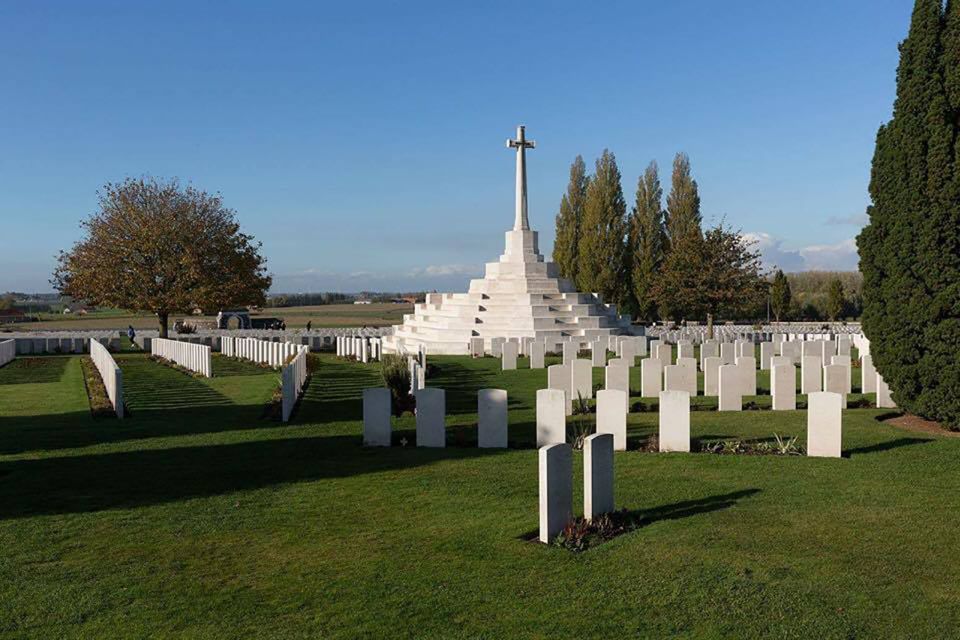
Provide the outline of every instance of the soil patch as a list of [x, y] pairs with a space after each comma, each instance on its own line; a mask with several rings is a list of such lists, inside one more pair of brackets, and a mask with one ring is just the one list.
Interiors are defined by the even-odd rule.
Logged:
[[960, 432], [952, 431], [945, 428], [938, 423], [913, 415], [905, 414], [883, 420], [883, 422], [906, 430], [921, 433], [937, 434], [946, 437], [960, 437]]

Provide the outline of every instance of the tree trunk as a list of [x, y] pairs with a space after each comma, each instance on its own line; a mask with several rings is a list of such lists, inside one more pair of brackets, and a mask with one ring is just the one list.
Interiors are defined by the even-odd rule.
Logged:
[[168, 312], [159, 312], [157, 313], [159, 325], [159, 338], [168, 338]]
[[713, 339], [714, 335], [713, 328], [713, 313], [707, 313], [707, 339]]

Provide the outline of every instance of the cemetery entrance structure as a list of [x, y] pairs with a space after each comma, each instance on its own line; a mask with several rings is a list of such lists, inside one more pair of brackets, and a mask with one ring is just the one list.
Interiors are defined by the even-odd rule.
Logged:
[[519, 126], [516, 139], [507, 141], [507, 146], [516, 150], [516, 198], [514, 227], [505, 233], [505, 250], [497, 262], [486, 263], [484, 278], [472, 280], [467, 293], [428, 294], [425, 303], [416, 305], [413, 314], [404, 315], [404, 324], [394, 327], [394, 334], [383, 339], [384, 352], [416, 352], [421, 345], [431, 354], [469, 355], [471, 338], [482, 338], [488, 351], [494, 338], [528, 338], [561, 341], [568, 337], [585, 342], [629, 332], [630, 318], [618, 315], [616, 305], [606, 304], [595, 293], [577, 293], [571, 281], [559, 277], [557, 265], [546, 261], [539, 252], [537, 232], [530, 229], [528, 218], [525, 152], [536, 144], [525, 138], [525, 127]]
[[[252, 329], [250, 314], [247, 310], [227, 310], [225, 311], [220, 311], [217, 316], [217, 329], [224, 330], [233, 328], [244, 329]], [[236, 320], [239, 324], [235, 327], [230, 327], [230, 320]]]

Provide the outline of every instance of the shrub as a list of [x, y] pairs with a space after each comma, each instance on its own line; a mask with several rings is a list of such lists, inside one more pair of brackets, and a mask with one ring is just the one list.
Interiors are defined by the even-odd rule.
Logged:
[[413, 400], [409, 392], [411, 383], [410, 372], [405, 356], [396, 354], [383, 354], [380, 367], [380, 375], [384, 386], [390, 390], [392, 402], [392, 411], [398, 416], [413, 407]]

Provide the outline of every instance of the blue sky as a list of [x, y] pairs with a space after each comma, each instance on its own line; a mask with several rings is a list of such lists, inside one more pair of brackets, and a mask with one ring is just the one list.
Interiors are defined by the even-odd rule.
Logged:
[[554, 218], [572, 160], [578, 152], [591, 164], [605, 147], [617, 154], [628, 202], [632, 202], [637, 177], [650, 160], [657, 160], [666, 183], [673, 154], [689, 153], [707, 222], [720, 217], [758, 239], [768, 261], [787, 269], [856, 267], [853, 239], [862, 224], [876, 127], [891, 116], [898, 42], [906, 35], [912, 3], [906, 0], [772, 2], [695, 0], [591, 3], [251, 2], [54, 2], [7, 0], [0, 8], [0, 290], [45, 290], [56, 252], [77, 240], [79, 220], [94, 210], [98, 186], [132, 175], [175, 176], [224, 195], [246, 230], [260, 239], [278, 290], [460, 289], [502, 251], [503, 233], [512, 224], [514, 156], [503, 144], [521, 122], [539, 145], [528, 156], [530, 218], [547, 255], [552, 248]]

